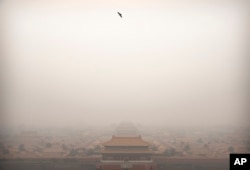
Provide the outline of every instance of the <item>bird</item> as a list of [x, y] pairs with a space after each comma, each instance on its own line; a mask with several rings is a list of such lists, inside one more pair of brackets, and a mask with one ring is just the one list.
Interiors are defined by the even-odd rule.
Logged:
[[117, 12], [120, 17], [122, 18], [122, 14], [119, 12]]

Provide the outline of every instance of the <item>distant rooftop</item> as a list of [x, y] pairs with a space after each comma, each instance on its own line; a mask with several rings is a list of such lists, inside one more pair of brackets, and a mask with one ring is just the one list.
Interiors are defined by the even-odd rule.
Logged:
[[136, 149], [138, 150], [131, 149], [133, 150], [129, 149], [130, 150], [126, 149], [120, 149], [118, 150], [105, 150], [101, 151], [101, 153], [108, 154], [110, 153], [115, 154], [139, 154], [137, 153], [142, 154], [151, 154], [152, 152], [152, 151], [148, 149], [144, 150], [142, 150]]
[[124, 122], [120, 124], [117, 128], [115, 132], [115, 136], [126, 137], [134, 137], [138, 136], [138, 131], [136, 127], [135, 127], [133, 123], [125, 122]]
[[145, 146], [150, 146], [150, 144], [143, 140], [142, 140], [141, 136], [131, 137], [127, 137], [113, 136], [111, 140], [108, 141], [103, 144], [105, 146], [143, 146], [147, 147]]

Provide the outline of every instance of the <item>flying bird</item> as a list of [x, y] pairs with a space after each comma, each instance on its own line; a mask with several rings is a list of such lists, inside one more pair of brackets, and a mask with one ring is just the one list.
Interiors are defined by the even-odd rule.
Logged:
[[117, 12], [120, 17], [122, 18], [122, 14], [119, 12]]

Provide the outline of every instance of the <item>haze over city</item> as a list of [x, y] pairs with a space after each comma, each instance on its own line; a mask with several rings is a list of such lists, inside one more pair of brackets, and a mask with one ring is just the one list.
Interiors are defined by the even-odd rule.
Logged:
[[[248, 18], [249, 10], [244, 0], [212, 1], [214, 0], [194, 1], [171, 0], [165, 1], [124, 1], [99, 0], [91, 1], [80, 0], [64, 1], [25, 0], [19, 1], [11, 1], [3, 0], [0, 4], [3, 27], [1, 34], [3, 34], [3, 67], [4, 111], [1, 116], [1, 124], [8, 126], [30, 125], [43, 126], [67, 126], [71, 127], [85, 125], [107, 125], [124, 121], [131, 121], [137, 124], [156, 125], [186, 126], [248, 125], [249, 119], [247, 112], [247, 78], [247, 40], [249, 32]], [[122, 13], [123, 18], [119, 17], [118, 12]]]

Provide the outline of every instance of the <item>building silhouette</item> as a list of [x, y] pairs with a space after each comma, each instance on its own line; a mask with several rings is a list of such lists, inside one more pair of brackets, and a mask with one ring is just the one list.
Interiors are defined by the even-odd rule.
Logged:
[[150, 144], [142, 139], [142, 138], [138, 133], [135, 127], [131, 124], [121, 124], [117, 129], [115, 133], [109, 141], [103, 143], [103, 148], [101, 152], [101, 159], [97, 166], [97, 169], [102, 170], [124, 170], [122, 169], [131, 170], [154, 170], [156, 166], [155, 165], [152, 159], [152, 151], [150, 148]]

